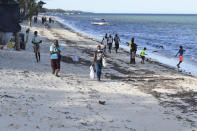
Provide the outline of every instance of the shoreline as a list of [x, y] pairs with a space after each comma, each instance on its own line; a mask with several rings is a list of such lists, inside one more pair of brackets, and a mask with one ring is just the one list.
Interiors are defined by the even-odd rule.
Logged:
[[[165, 60], [170, 59], [162, 55], [159, 55], [152, 53], [149, 52], [149, 54], [154, 56], [156, 57], [152, 58], [150, 56], [146, 58], [146, 61], [149, 62], [154, 63], [158, 65], [162, 66], [166, 68], [171, 69], [175, 71], [180, 72], [182, 74], [194, 77], [197, 77], [197, 72], [193, 74], [191, 72], [193, 71], [187, 71], [183, 69], [184, 70], [178, 71], [177, 70], [176, 66], [172, 66], [174, 65], [168, 63], [169, 64], [164, 64], [167, 62], [162, 61], [164, 62], [159, 61], [159, 59], [163, 57], [163, 58], [167, 59]], [[67, 25], [68, 24], [63, 23], [62, 18], [54, 17], [57, 23], [60, 24], [61, 27], [72, 32], [77, 34], [77, 35], [86, 39], [88, 39], [96, 42], [99, 43], [102, 41], [98, 39], [93, 37], [94, 36], [90, 36], [90, 35], [79, 32], [77, 30], [71, 29], [73, 28]], [[123, 47], [127, 47], [129, 48], [128, 46], [124, 45], [120, 45], [120, 48], [118, 49], [124, 50], [124, 51], [129, 53], [128, 49], [127, 49]], [[140, 58], [141, 58], [139, 54], [139, 53], [138, 51], [137, 57]], [[176, 64], [177, 63], [173, 64], [176, 65]], [[56, 19], [58, 18], [59, 20]], [[53, 17], [52, 15], [51, 17]], [[138, 64], [140, 64], [139, 62]]]
[[[144, 69], [135, 69], [138, 68], [138, 65], [131, 66], [129, 69], [122, 68], [122, 66], [120, 66], [115, 62], [108, 59], [107, 61], [111, 66], [110, 65], [111, 70], [113, 70], [117, 71], [119, 75], [111, 73], [106, 73], [103, 75], [105, 78], [117, 81], [121, 81], [126, 83], [129, 84], [133, 84], [139, 88], [139, 90], [145, 93], [150, 94], [156, 98], [159, 102], [160, 103], [159, 105], [165, 108], [174, 108], [172, 107], [180, 108], [184, 113], [184, 110], [189, 110], [188, 108], [191, 108], [197, 104], [196, 102], [191, 102], [193, 98], [194, 94], [196, 94], [195, 84], [196, 86], [197, 84], [195, 80], [197, 77], [183, 72], [177, 72], [175, 68], [169, 66], [153, 60], [146, 62], [147, 63], [145, 64], [158, 66], [160, 68], [165, 68], [159, 71], [154, 69], [154, 68], [150, 70]], [[177, 81], [181, 82], [180, 86], [183, 81], [187, 81], [191, 84], [192, 82], [194, 86], [193, 88], [193, 85], [190, 91], [190, 89], [186, 89], [180, 90], [178, 86], [177, 88], [175, 85], [177, 92], [178, 90], [177, 95], [175, 92], [175, 94], [170, 91], [172, 86], [173, 90], [174, 90], [174, 82]], [[100, 42], [99, 40], [95, 40], [95, 39], [91, 37], [80, 33], [70, 28], [59, 22], [61, 26], [65, 27], [65, 29], [70, 31], [73, 33], [77, 34], [78, 36], [91, 41]], [[181, 104], [176, 100], [179, 99], [186, 99], [184, 98], [188, 96], [189, 106], [182, 105], [178, 105]], [[86, 47], [86, 49], [84, 48], [82, 52], [84, 52], [88, 54], [88, 56], [92, 57], [94, 52]], [[126, 67], [130, 64], [124, 60], [123, 61], [121, 58], [117, 59], [120, 63], [125, 63]], [[121, 48], [120, 50], [121, 54], [128, 54], [129, 52]], [[153, 87], [159, 84], [161, 86], [167, 86], [164, 88], [166, 89], [160, 89], [160, 87]], [[164, 99], [162, 99], [169, 96], [172, 101], [167, 101]], [[160, 75], [166, 72], [166, 68], [169, 75], [165, 76]], [[180, 114], [176, 116], [179, 119], [184, 119], [184, 116], [183, 118]], [[194, 82], [188, 81], [187, 77], [194, 79]], [[166, 84], [163, 84], [167, 82], [171, 83], [169, 88]], [[195, 121], [191, 120], [191, 125], [195, 125]], [[151, 86], [151, 89], [147, 89], [146, 90], [147, 86]], [[137, 57], [138, 61], [139, 64], [139, 61], [140, 57]], [[85, 64], [86, 67], [89, 64]], [[96, 43], [94, 48], [95, 48], [97, 44]], [[81, 59], [82, 61], [85, 59]], [[139, 72], [143, 72], [142, 74]], [[186, 121], [188, 121], [189, 122], [187, 118]], [[88, 61], [85, 62], [88, 63]], [[91, 62], [90, 60], [89, 63]], [[187, 111], [186, 112], [187, 115]]]
[[[121, 49], [118, 54], [107, 54], [107, 60], [108, 66], [103, 69], [101, 82], [89, 79], [89, 66], [92, 60], [93, 54], [96, 49], [97, 42], [83, 37], [76, 34], [58, 24], [50, 24], [50, 28], [45, 28], [40, 22], [36, 24], [32, 23], [30, 30], [29, 42], [27, 44], [27, 49], [19, 51], [10, 51], [4, 50], [0, 52], [0, 61], [5, 61], [0, 64], [0, 75], [3, 76], [0, 80], [0, 108], [0, 129], [5, 130], [13, 130], [17, 129], [27, 131], [44, 130], [48, 131], [65, 130], [83, 130], [128, 130], [139, 131], [143, 130], [152, 131], [180, 131], [197, 130], [196, 112], [197, 78], [179, 73], [171, 69], [152, 63], [147, 62], [146, 65], [131, 66], [128, 62], [129, 58], [127, 52]], [[61, 65], [60, 77], [56, 77], [51, 73], [49, 47], [54, 39], [58, 39], [63, 49], [62, 54], [63, 58]], [[43, 41], [41, 45], [41, 62], [37, 63], [33, 52], [31, 40], [34, 31], [37, 31]], [[76, 62], [72, 62], [72, 56], [78, 56], [80, 61]], [[26, 21], [22, 25], [23, 31], [29, 27]], [[102, 105], [98, 101], [105, 101], [106, 104]], [[136, 62], [140, 62], [140, 58], [136, 58]]]

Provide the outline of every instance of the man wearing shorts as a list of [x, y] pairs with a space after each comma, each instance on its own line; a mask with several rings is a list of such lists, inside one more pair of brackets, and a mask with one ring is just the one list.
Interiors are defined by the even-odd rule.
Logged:
[[176, 57], [179, 53], [179, 63], [177, 65], [178, 68], [180, 68], [180, 64], [182, 63], [183, 59], [183, 53], [186, 51], [182, 49], [184, 48], [181, 46], [180, 47], [180, 48], [177, 54], [176, 53]]
[[37, 62], [41, 61], [40, 60], [40, 43], [42, 43], [42, 41], [38, 35], [37, 30], [36, 32], [35, 30], [34, 35], [32, 39], [33, 47], [36, 58]]

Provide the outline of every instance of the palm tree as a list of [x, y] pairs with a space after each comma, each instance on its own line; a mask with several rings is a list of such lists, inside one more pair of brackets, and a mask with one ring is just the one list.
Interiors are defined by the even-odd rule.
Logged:
[[44, 4], [46, 4], [45, 2], [41, 1], [37, 2], [37, 0], [18, 0], [19, 5], [21, 12], [24, 16], [25, 18], [30, 17], [34, 16], [32, 15], [37, 15], [38, 13], [42, 8]]

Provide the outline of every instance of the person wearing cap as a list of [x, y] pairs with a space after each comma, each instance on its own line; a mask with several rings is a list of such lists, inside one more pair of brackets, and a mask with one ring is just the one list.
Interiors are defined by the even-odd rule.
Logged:
[[60, 68], [61, 54], [62, 49], [58, 42], [58, 40], [54, 40], [54, 42], [50, 47], [51, 60], [52, 74], [54, 74], [58, 77], [59, 77], [58, 72], [59, 74]]

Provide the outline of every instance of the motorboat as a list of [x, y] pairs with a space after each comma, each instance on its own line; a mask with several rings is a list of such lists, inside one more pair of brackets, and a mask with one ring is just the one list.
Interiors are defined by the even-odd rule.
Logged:
[[108, 25], [108, 21], [107, 23], [103, 18], [101, 21], [94, 21], [90, 23], [93, 25], [102, 25], [100, 26], [104, 25]]

